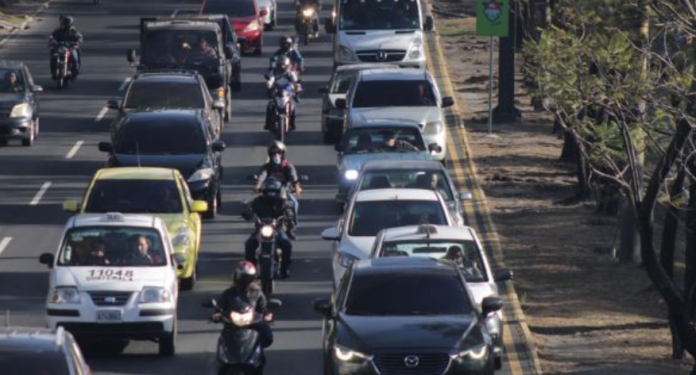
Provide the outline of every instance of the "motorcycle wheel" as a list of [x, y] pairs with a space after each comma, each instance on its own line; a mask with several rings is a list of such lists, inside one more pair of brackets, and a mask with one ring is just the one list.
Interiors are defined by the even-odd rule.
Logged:
[[260, 260], [260, 276], [261, 286], [263, 293], [267, 296], [273, 293], [274, 286], [273, 284], [272, 265], [269, 260]]
[[57, 79], [58, 87], [59, 89], [63, 89], [67, 88], [68, 84], [68, 79], [64, 76], [60, 75]]
[[288, 117], [285, 115], [281, 115], [278, 119], [275, 129], [275, 139], [281, 142], [285, 142], [286, 123]]

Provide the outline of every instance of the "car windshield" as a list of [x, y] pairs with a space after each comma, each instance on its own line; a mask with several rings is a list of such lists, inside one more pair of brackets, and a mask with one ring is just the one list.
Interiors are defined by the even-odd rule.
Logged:
[[446, 201], [453, 201], [453, 195], [446, 177], [443, 171], [438, 171], [414, 169], [415, 170], [387, 170], [365, 171], [357, 186], [357, 191], [387, 188], [412, 188], [432, 190], [438, 191]]
[[182, 214], [184, 205], [180, 192], [174, 180], [133, 180], [104, 179], [96, 181], [89, 193], [85, 209], [85, 213], [105, 213], [109, 212], [136, 213], [171, 214], [175, 213]]
[[23, 350], [11, 348], [3, 348], [0, 354], [0, 374], [20, 374], [43, 375], [70, 375], [66, 357], [63, 352], [54, 350], [46, 351], [34, 348], [27, 348]]
[[173, 155], [202, 154], [206, 152], [206, 140], [201, 126], [197, 124], [183, 123], [179, 121], [169, 121], [170, 117], [165, 119], [148, 119], [147, 122], [127, 123], [122, 126], [117, 136], [115, 147], [115, 153], [119, 154], [144, 155]]
[[161, 237], [157, 231], [149, 228], [121, 227], [78, 227], [70, 230], [66, 235], [58, 260], [58, 264], [64, 266], [140, 267], [165, 266], [167, 263]]
[[413, 0], [391, 0], [387, 1], [373, 0], [342, 0], [340, 3], [341, 8], [340, 12], [339, 29], [344, 31], [357, 30], [415, 30], [421, 28], [417, 1]]
[[414, 152], [425, 151], [425, 145], [422, 136], [417, 128], [393, 128], [371, 127], [352, 128], [344, 137], [343, 153], [348, 154], [356, 154], [386, 152]]
[[215, 0], [206, 2], [204, 12], [211, 14], [224, 14], [231, 18], [246, 18], [255, 16], [256, 12], [255, 13], [254, 5], [252, 0]]
[[464, 272], [467, 281], [474, 282], [486, 281], [485, 269], [481, 256], [481, 254], [475, 241], [435, 241], [414, 240], [410, 241], [384, 242], [377, 257], [392, 257], [396, 256], [417, 257], [425, 257], [437, 259], [447, 259], [457, 263]]
[[[352, 103], [352, 108], [387, 107], [393, 106], [398, 107], [429, 107], [436, 106], [437, 102], [431, 84], [426, 80], [380, 80], [378, 81], [361, 81], [358, 85]], [[394, 93], [400, 93], [395, 96]]]
[[209, 30], [189, 30], [167, 29], [165, 30], [152, 30], [147, 32], [142, 43], [141, 49], [142, 53], [141, 63], [149, 68], [168, 68], [175, 67], [195, 69], [202, 74], [211, 74], [217, 72], [218, 66], [219, 47], [217, 42], [218, 38], [216, 32]]
[[0, 83], [0, 93], [21, 93], [25, 92], [25, 84], [22, 73], [17, 69], [4, 69], [0, 69], [0, 77], [2, 80]]
[[205, 108], [205, 100], [199, 82], [195, 80], [188, 82], [139, 82], [137, 81], [132, 84], [128, 93], [123, 107], [127, 109], [151, 109], [156, 108], [183, 109], [192, 109]]
[[349, 230], [349, 235], [356, 237], [374, 237], [381, 230], [387, 228], [424, 224], [449, 225], [447, 221], [446, 215], [438, 201], [404, 200], [389, 200], [385, 201], [368, 201], [358, 202], [354, 205], [354, 209], [351, 219]]
[[375, 273], [362, 273], [358, 271], [353, 277], [344, 308], [347, 315], [371, 316], [403, 316], [462, 315], [471, 314], [473, 308], [464, 284], [457, 274], [450, 272], [431, 272]]

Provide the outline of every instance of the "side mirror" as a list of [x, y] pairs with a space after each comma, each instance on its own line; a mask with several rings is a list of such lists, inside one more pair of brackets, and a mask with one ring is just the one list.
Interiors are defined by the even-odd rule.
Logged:
[[184, 254], [180, 253], [176, 253], [172, 255], [172, 257], [176, 265], [177, 269], [181, 270], [182, 269], [184, 268], [184, 264], [186, 260], [186, 258]]
[[321, 234], [322, 239], [329, 241], [336, 241], [340, 240], [340, 236], [339, 232], [336, 227], [332, 227], [324, 230]]
[[451, 97], [446, 97], [442, 98], [442, 108], [445, 108], [450, 107], [454, 105], [454, 99]]
[[73, 212], [78, 212], [80, 208], [80, 204], [76, 201], [72, 200], [66, 200], [65, 202], [64, 200], [62, 207], [63, 211], [68, 212], [75, 213]]
[[217, 303], [218, 302], [214, 299], [211, 299], [207, 300], [203, 300], [201, 304], [202, 307], [207, 308], [214, 308], [218, 306]]
[[99, 151], [104, 152], [109, 152], [109, 153], [113, 151], [113, 146], [111, 143], [107, 142], [100, 142], [98, 145], [98, 147]]
[[343, 150], [343, 145], [339, 143], [338, 143], [334, 145], [334, 150], [338, 152], [342, 152]]
[[470, 192], [460, 192], [459, 195], [459, 199], [462, 200], [472, 200], [473, 198], [472, 193]]
[[43, 87], [39, 85], [34, 85], [31, 87], [31, 91], [34, 92], [43, 92]]
[[425, 20], [424, 26], [424, 30], [427, 31], [432, 31], [434, 28], [434, 20], [432, 16], [428, 15]]
[[331, 317], [333, 311], [332, 306], [331, 300], [328, 298], [318, 298], [320, 299], [315, 299], [313, 302], [313, 307], [315, 311], [320, 313], [326, 317]]
[[496, 282], [500, 282], [510, 280], [514, 279], [513, 278], [513, 273], [511, 270], [507, 269], [500, 269], [502, 270], [497, 270], [494, 275], [494, 278]]
[[326, 33], [331, 34], [335, 33], [336, 29], [332, 19], [330, 18], [329, 18], [325, 20], [325, 25], [324, 25]]
[[107, 101], [107, 108], [111, 109], [116, 110], [120, 109], [120, 105], [119, 100], [114, 98]]
[[224, 49], [226, 58], [230, 59], [232, 58], [234, 54], [234, 50], [233, 45], [226, 45]]
[[267, 301], [267, 307], [270, 309], [276, 309], [282, 307], [283, 305], [281, 300], [273, 298], [269, 298]]
[[328, 94], [329, 90], [328, 91], [328, 87], [322, 87], [318, 88], [318, 93], [323, 94]]
[[264, 17], [268, 15], [269, 13], [268, 9], [265, 8], [261, 10], [259, 14], [261, 16], [259, 17]]
[[347, 107], [347, 100], [343, 98], [337, 98], [335, 102], [335, 107], [338, 109], [346, 109]]
[[503, 306], [503, 300], [498, 297], [487, 297], [483, 299], [481, 306], [482, 306], [482, 314], [485, 318], [492, 313], [501, 310]]
[[194, 202], [193, 200], [191, 207], [191, 211], [195, 213], [203, 213], [208, 211], [208, 204], [206, 201], [196, 200]]
[[441, 146], [440, 146], [436, 143], [432, 143], [428, 145], [428, 149], [431, 153], [432, 152], [440, 153], [442, 150]]
[[300, 181], [303, 182], [308, 182], [309, 180], [309, 176], [307, 175], [300, 175], [299, 178]]
[[40, 263], [48, 266], [48, 268], [53, 268], [53, 264], [55, 259], [53, 254], [51, 253], [44, 253], [40, 255], [39, 260]]
[[135, 49], [128, 49], [127, 52], [127, 61], [130, 63], [135, 63], [137, 59], [137, 57]]
[[213, 152], [221, 152], [225, 150], [226, 149], [226, 145], [224, 142], [220, 141], [217, 141], [213, 142], [211, 147]]
[[259, 177], [257, 176], [259, 175], [251, 174], [247, 176], [247, 180], [252, 181], [258, 181]]

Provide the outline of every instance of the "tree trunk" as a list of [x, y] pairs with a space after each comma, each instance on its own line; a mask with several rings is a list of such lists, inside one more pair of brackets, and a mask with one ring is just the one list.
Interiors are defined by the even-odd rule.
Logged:
[[636, 218], [635, 208], [628, 197], [623, 197], [620, 204], [619, 220], [620, 238], [620, 244], [618, 252], [618, 257], [621, 264], [640, 264], [641, 258], [640, 254], [641, 250], [640, 241], [638, 230], [638, 224]]

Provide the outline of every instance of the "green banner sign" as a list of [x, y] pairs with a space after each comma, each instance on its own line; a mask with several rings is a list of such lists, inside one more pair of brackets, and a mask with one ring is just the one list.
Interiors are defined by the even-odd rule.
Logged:
[[508, 35], [509, 9], [509, 0], [477, 0], [477, 20], [476, 35], [481, 36], [488, 36], [507, 37]]

